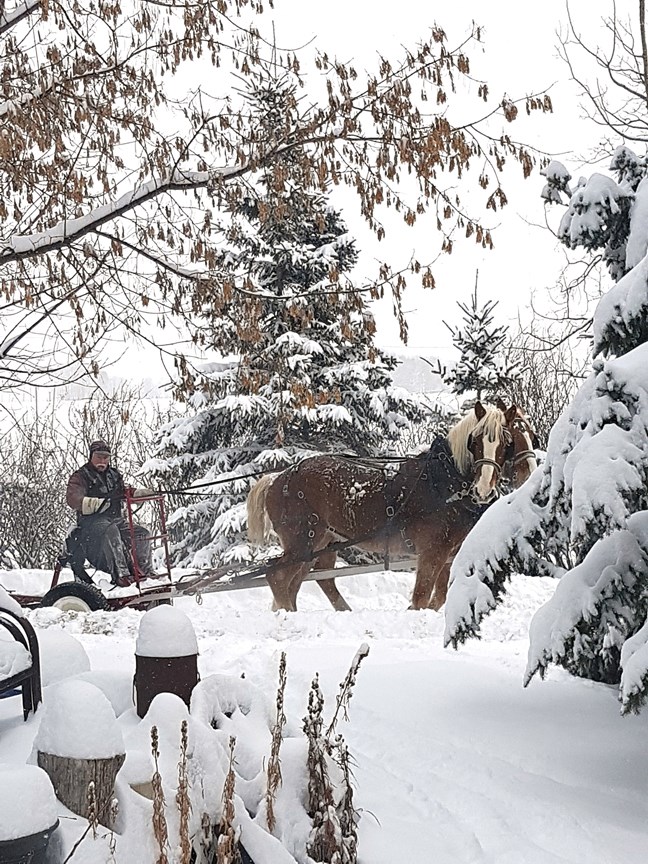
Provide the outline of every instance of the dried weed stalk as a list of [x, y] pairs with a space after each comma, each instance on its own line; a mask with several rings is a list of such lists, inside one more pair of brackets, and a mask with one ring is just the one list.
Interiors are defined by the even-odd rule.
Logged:
[[322, 735], [324, 699], [319, 686], [319, 679], [317, 674], [312, 683], [309, 694], [308, 713], [304, 721], [304, 729], [308, 742], [308, 757], [307, 764], [309, 777], [308, 790], [309, 795], [308, 814], [314, 823], [307, 845], [307, 853], [316, 862], [332, 862], [339, 859], [340, 845], [338, 841], [340, 829], [335, 807], [335, 802], [327, 765], [327, 743]]
[[223, 791], [221, 820], [219, 825], [216, 864], [240, 864], [241, 858], [239, 853], [237, 832], [234, 825], [235, 811], [234, 801], [235, 785], [235, 774], [233, 769], [234, 759], [234, 751], [236, 740], [233, 736], [229, 738], [229, 769], [227, 774]]
[[336, 810], [341, 832], [342, 844], [342, 853], [339, 864], [357, 864], [357, 848], [358, 842], [357, 829], [358, 815], [353, 805], [353, 797], [352, 774], [350, 766], [350, 758], [347, 746], [342, 736], [338, 735], [334, 744], [333, 757], [339, 766], [342, 777], [342, 795], [337, 805]]
[[115, 851], [116, 853], [116, 838], [114, 830], [114, 826], [116, 822], [118, 813], [118, 799], [114, 797], [111, 800], [109, 806], [109, 824], [111, 828], [108, 841], [109, 847], [110, 858], [109, 860], [116, 864]]
[[159, 753], [158, 746], [159, 742], [157, 726], [152, 726], [151, 731], [152, 752], [155, 769], [151, 782], [153, 790], [153, 826], [154, 834], [158, 844], [159, 853], [156, 864], [168, 864], [166, 849], [168, 845], [168, 830], [164, 811], [165, 803], [161, 777], [158, 764]]
[[[304, 728], [308, 741], [309, 801], [309, 814], [313, 821], [313, 827], [307, 848], [308, 853], [315, 861], [333, 864], [357, 864], [357, 814], [353, 805], [353, 793], [349, 751], [342, 735], [333, 735], [341, 712], [348, 721], [348, 706], [361, 662], [369, 653], [369, 647], [364, 642], [355, 655], [348, 673], [341, 685], [336, 702], [336, 710], [324, 736], [322, 732], [323, 726], [323, 698], [316, 675], [309, 696], [308, 716], [304, 720]], [[340, 787], [337, 805], [327, 765], [327, 757], [333, 758], [340, 770]]]
[[356, 653], [353, 659], [349, 670], [344, 680], [340, 685], [340, 690], [336, 702], [336, 709], [326, 733], [326, 738], [330, 740], [333, 736], [340, 711], [342, 711], [345, 720], [349, 721], [348, 712], [348, 707], [352, 694], [353, 688], [356, 682], [356, 676], [362, 661], [369, 654], [369, 646], [364, 642]]
[[280, 762], [280, 750], [286, 718], [284, 711], [284, 698], [286, 682], [286, 654], [282, 651], [279, 667], [279, 684], [277, 692], [276, 705], [277, 710], [275, 723], [272, 730], [271, 751], [267, 769], [266, 813], [268, 832], [273, 833], [276, 822], [274, 811], [274, 805], [277, 791], [282, 781]]
[[211, 819], [208, 813], [203, 812], [201, 818], [200, 845], [200, 849], [201, 857], [197, 860], [200, 862], [207, 862], [210, 864], [213, 862], [215, 856], [214, 851], [214, 833]]
[[181, 738], [180, 761], [178, 765], [178, 786], [176, 796], [176, 802], [179, 813], [179, 827], [180, 853], [179, 864], [190, 864], [191, 854], [191, 843], [189, 835], [189, 819], [191, 807], [190, 803], [187, 767], [188, 727], [187, 721], [183, 720], [181, 726]]

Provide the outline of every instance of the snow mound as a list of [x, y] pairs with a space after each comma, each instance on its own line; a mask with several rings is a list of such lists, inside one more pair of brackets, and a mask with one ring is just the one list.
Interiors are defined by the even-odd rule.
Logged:
[[52, 784], [46, 772], [37, 766], [0, 764], [0, 842], [29, 836], [48, 829], [55, 825], [57, 818], [57, 804]]
[[40, 726], [33, 746], [40, 752], [58, 756], [81, 759], [105, 759], [124, 753], [123, 737], [110, 702], [98, 688], [84, 681], [70, 680], [48, 688]]
[[136, 643], [136, 655], [142, 657], [172, 657], [191, 656], [198, 653], [198, 644], [192, 623], [184, 613], [169, 605], [163, 605], [146, 612], [142, 618]]

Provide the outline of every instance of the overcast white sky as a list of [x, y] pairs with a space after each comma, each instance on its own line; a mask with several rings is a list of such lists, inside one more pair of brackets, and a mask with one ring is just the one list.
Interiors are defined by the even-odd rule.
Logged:
[[[577, 89], [569, 80], [566, 65], [558, 58], [556, 30], [566, 25], [565, 0], [551, 0], [532, 6], [489, 0], [463, 0], [455, 4], [422, 4], [417, 0], [399, 0], [398, 4], [377, 3], [370, 0], [329, 0], [324, 4], [309, 4], [306, 17], [302, 0], [275, 0], [274, 18], [279, 45], [305, 44], [310, 39], [341, 59], [368, 66], [378, 52], [393, 57], [400, 45], [412, 45], [427, 34], [435, 21], [447, 31], [451, 45], [461, 40], [473, 20], [484, 28], [483, 51], [471, 51], [472, 73], [488, 82], [493, 100], [506, 93], [513, 99], [550, 87], [556, 111], [553, 117], [536, 115], [507, 127], [512, 136], [561, 158], [578, 173], [587, 171], [570, 152], [582, 153], [597, 143], [598, 133], [579, 108]], [[410, 290], [406, 296], [411, 350], [451, 344], [449, 334], [441, 319], [457, 322], [459, 314], [455, 300], [468, 301], [479, 269], [480, 299], [497, 298], [502, 321], [514, 321], [519, 309], [524, 318], [532, 292], [540, 303], [564, 264], [564, 253], [544, 227], [544, 205], [540, 197], [543, 180], [537, 173], [523, 182], [518, 168], [512, 167], [504, 183], [510, 206], [492, 219], [496, 251], [484, 252], [469, 241], [456, 244], [454, 253], [435, 266], [438, 288], [433, 292]], [[434, 234], [430, 226], [415, 233], [399, 225], [379, 248], [350, 207], [344, 214], [364, 253], [357, 274], [377, 255], [388, 257], [393, 265], [407, 261], [416, 244], [418, 260], [426, 260], [426, 230]], [[601, 41], [600, 18], [611, 11], [611, 0], [572, 0], [572, 14], [578, 26]], [[390, 347], [398, 345], [398, 329], [387, 300], [377, 308], [380, 343]], [[617, 2], [617, 10], [635, 12], [635, 2]], [[430, 256], [436, 238], [430, 236]]]

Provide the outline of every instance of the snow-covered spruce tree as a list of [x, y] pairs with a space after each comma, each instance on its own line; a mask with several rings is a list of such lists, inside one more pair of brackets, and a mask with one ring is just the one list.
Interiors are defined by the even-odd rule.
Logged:
[[[611, 166], [615, 179], [594, 175], [574, 191], [560, 226], [560, 236], [568, 246], [599, 250], [618, 282], [601, 299], [594, 315], [594, 370], [551, 432], [545, 465], [519, 490], [489, 509], [466, 541], [453, 566], [453, 583], [448, 597], [446, 641], [457, 644], [478, 631], [481, 618], [502, 597], [507, 576], [514, 571], [533, 574], [554, 573], [561, 576], [554, 597], [536, 613], [532, 623], [527, 682], [538, 671], [542, 676], [552, 661], [576, 674], [612, 683], [620, 681], [624, 711], [639, 710], [648, 695], [648, 367], [648, 188], [646, 161], [624, 146], [615, 152]], [[548, 187], [543, 194], [550, 200], [559, 200], [560, 192], [569, 193], [569, 175], [561, 164], [553, 163], [546, 170]], [[566, 572], [552, 565], [560, 551], [571, 545], [576, 561]]]
[[455, 328], [445, 323], [452, 335], [453, 344], [460, 354], [459, 360], [453, 366], [443, 367], [439, 364], [438, 372], [455, 394], [462, 395], [468, 392], [475, 393], [478, 399], [487, 398], [494, 399], [510, 386], [519, 374], [515, 364], [508, 361], [505, 352], [508, 339], [508, 326], [494, 324], [494, 312], [498, 301], [488, 301], [482, 305], [478, 306], [477, 285], [475, 289], [472, 295], [470, 305], [458, 302], [459, 308], [463, 314], [463, 325]]
[[[184, 374], [182, 393], [191, 408], [186, 416], [163, 427], [158, 434], [157, 457], [146, 465], [167, 487], [212, 482], [216, 484], [198, 503], [185, 504], [171, 516], [175, 559], [185, 565], [202, 566], [251, 559], [253, 553], [245, 539], [245, 500], [256, 475], [284, 467], [310, 452], [347, 451], [361, 455], [378, 454], [409, 423], [423, 418], [425, 411], [417, 399], [391, 384], [390, 374], [397, 362], [376, 348], [373, 341], [374, 323], [363, 294], [347, 277], [357, 259], [357, 250], [340, 214], [330, 207], [324, 194], [310, 188], [300, 148], [285, 151], [258, 171], [239, 205], [233, 209], [219, 266], [226, 269], [240, 296], [234, 301], [232, 294], [203, 312], [209, 347], [223, 357], [234, 355], [235, 359], [206, 366], [199, 377]], [[291, 78], [266, 72], [258, 75], [249, 91], [250, 110], [258, 123], [258, 136], [271, 146], [275, 137], [289, 135], [297, 100]], [[241, 292], [246, 292], [248, 308], [242, 320], [238, 313]]]

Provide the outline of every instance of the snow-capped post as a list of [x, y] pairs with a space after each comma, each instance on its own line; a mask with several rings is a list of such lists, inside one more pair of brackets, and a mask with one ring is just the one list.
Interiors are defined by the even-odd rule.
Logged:
[[141, 620], [136, 643], [136, 668], [134, 680], [137, 713], [140, 718], [144, 717], [154, 697], [163, 692], [172, 693], [180, 697], [189, 708], [192, 691], [199, 679], [197, 664], [198, 650], [196, 635], [190, 620], [185, 614], [171, 606], [163, 605], [146, 612]]
[[0, 862], [15, 862], [31, 862], [31, 864], [42, 864], [45, 860], [50, 837], [58, 825], [56, 798], [49, 777], [42, 769], [32, 765], [17, 765], [1, 764], [0, 769]]
[[121, 731], [110, 703], [101, 690], [88, 682], [77, 680], [67, 680], [48, 688], [40, 727], [34, 743], [38, 764], [50, 777], [57, 799], [73, 812], [86, 818], [90, 817], [89, 792], [90, 783], [94, 784], [92, 809], [101, 825], [112, 827], [114, 787], [116, 776], [125, 759], [125, 751]]

